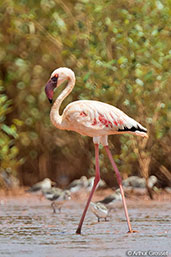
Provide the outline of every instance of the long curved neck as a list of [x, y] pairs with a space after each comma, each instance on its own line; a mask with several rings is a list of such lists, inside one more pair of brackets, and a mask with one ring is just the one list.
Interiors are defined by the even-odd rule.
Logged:
[[68, 82], [65, 88], [57, 98], [51, 109], [50, 116], [51, 121], [55, 127], [63, 129], [61, 128], [63, 127], [62, 124], [62, 115], [59, 114], [59, 110], [62, 103], [65, 98], [69, 95], [73, 88], [75, 84], [75, 78], [73, 77], [69, 77], [68, 80]]

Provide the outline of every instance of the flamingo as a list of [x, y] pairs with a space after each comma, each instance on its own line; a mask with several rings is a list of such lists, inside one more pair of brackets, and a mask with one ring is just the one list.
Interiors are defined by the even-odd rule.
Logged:
[[77, 229], [76, 233], [81, 235], [81, 231], [85, 216], [97, 185], [100, 180], [99, 157], [99, 144], [101, 143], [104, 148], [116, 174], [117, 182], [118, 182], [122, 198], [123, 205], [128, 227], [128, 232], [133, 233], [129, 217], [122, 184], [122, 179], [118, 169], [113, 159], [112, 154], [109, 148], [108, 143], [108, 135], [128, 133], [144, 137], [148, 137], [147, 134], [147, 129], [133, 119], [128, 116], [123, 112], [119, 109], [113, 106], [103, 102], [92, 100], [80, 100], [72, 102], [66, 106], [64, 110], [62, 115], [59, 114], [59, 110], [62, 102], [71, 92], [75, 85], [75, 76], [74, 72], [70, 69], [65, 67], [61, 67], [54, 70], [51, 75], [45, 87], [45, 92], [51, 104], [52, 103], [53, 97], [54, 89], [59, 87], [64, 81], [67, 81], [66, 87], [64, 89], [56, 99], [51, 109], [50, 114], [50, 118], [52, 123], [56, 128], [64, 130], [74, 131], [82, 135], [93, 137], [93, 141], [95, 149], [95, 176], [94, 183], [86, 204]]

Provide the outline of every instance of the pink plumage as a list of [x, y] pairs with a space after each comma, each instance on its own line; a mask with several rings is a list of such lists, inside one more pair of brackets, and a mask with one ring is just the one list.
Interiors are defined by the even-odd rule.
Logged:
[[126, 115], [126, 114], [117, 108], [111, 105], [101, 102], [97, 101], [85, 100], [82, 100], [73, 102], [66, 107], [63, 113], [62, 118], [65, 124], [64, 128], [68, 130], [72, 130], [77, 132], [83, 135], [87, 135], [88, 136], [93, 137], [116, 134], [127, 133], [134, 134], [146, 137], [147, 136], [146, 131], [147, 131], [142, 125]]

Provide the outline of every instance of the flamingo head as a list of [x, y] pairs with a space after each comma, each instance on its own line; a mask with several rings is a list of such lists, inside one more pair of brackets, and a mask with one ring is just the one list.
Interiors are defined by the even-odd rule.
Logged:
[[74, 73], [69, 69], [64, 67], [60, 67], [62, 68], [59, 68], [53, 71], [50, 78], [45, 87], [45, 92], [50, 102], [51, 103], [52, 103], [53, 97], [53, 93], [55, 88], [61, 85], [64, 81], [69, 79], [70, 78], [75, 78]]
[[50, 103], [52, 103], [54, 90], [57, 86], [58, 78], [58, 74], [53, 75], [55, 76], [51, 76], [51, 77], [47, 83], [45, 87], [45, 92]]

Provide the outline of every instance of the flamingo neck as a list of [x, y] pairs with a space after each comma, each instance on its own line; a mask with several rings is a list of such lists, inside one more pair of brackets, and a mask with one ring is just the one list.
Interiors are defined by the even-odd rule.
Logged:
[[58, 128], [62, 129], [63, 125], [62, 124], [62, 115], [59, 114], [59, 110], [61, 105], [63, 101], [70, 93], [72, 91], [75, 84], [75, 78], [69, 77], [68, 80], [68, 82], [65, 88], [57, 98], [53, 105], [51, 109], [50, 116], [50, 117], [52, 124]]

